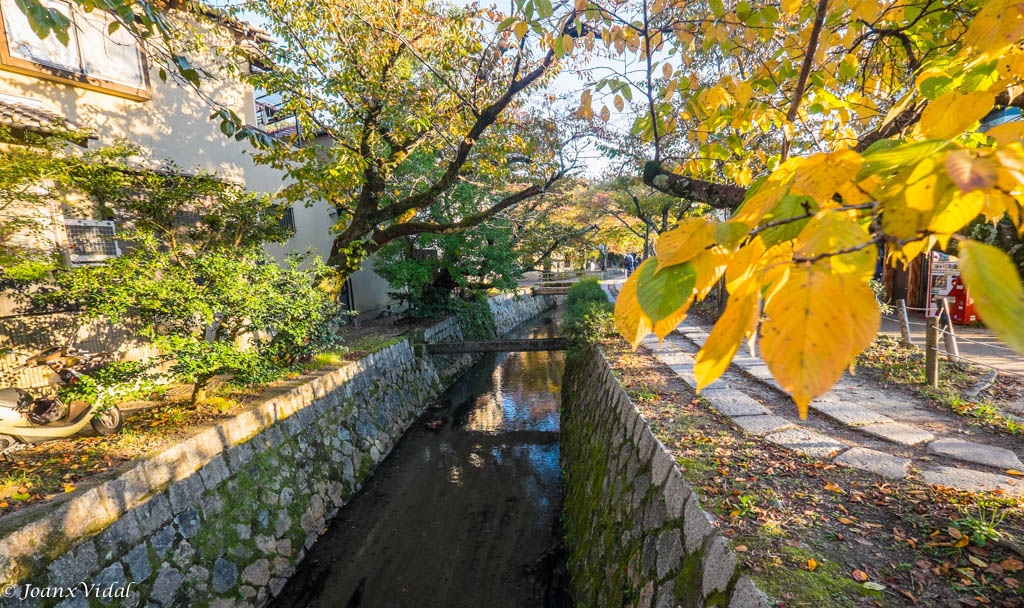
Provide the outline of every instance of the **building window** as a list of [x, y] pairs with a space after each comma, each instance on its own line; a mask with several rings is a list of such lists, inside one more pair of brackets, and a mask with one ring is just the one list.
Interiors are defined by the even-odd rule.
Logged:
[[289, 229], [295, 231], [295, 225], [294, 208], [289, 207], [282, 216], [279, 221], [279, 224], [281, 228]]
[[65, 223], [70, 261], [72, 266], [76, 266], [100, 263], [112, 258], [121, 256], [121, 252], [115, 237], [115, 222], [65, 218]]
[[0, 0], [0, 65], [5, 69], [65, 82], [138, 100], [149, 99], [148, 78], [145, 58], [135, 38], [123, 26], [110, 31], [115, 19], [108, 13], [98, 10], [87, 13], [75, 8], [66, 0], [42, 0], [44, 6], [60, 11], [72, 20], [68, 30], [69, 42], [65, 47], [52, 33], [43, 41], [33, 32], [26, 16], [17, 6], [16, 0]]

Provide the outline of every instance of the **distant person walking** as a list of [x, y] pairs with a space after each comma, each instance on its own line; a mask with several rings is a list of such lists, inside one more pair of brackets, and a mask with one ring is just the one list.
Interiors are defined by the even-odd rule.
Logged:
[[624, 268], [626, 276], [629, 276], [633, 271], [635, 267], [635, 259], [632, 253], [627, 253], [624, 258]]

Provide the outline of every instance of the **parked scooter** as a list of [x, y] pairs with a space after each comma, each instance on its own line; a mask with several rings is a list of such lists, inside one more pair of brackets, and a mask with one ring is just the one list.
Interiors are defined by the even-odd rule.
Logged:
[[[68, 437], [80, 431], [89, 423], [99, 435], [113, 435], [119, 432], [123, 425], [122, 413], [116, 405], [104, 403], [105, 391], [100, 386], [92, 403], [78, 400], [67, 403], [55, 396], [50, 398], [34, 398], [26, 391], [13, 387], [0, 389], [0, 456], [37, 443]], [[50, 347], [30, 357], [14, 371], [28, 367], [46, 366], [56, 373], [61, 384], [71, 386], [81, 381], [85, 375], [74, 368], [95, 362], [106, 353], [93, 354], [65, 347]]]

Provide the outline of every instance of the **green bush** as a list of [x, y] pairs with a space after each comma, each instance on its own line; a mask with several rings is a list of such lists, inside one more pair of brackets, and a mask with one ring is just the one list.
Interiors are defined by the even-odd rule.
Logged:
[[563, 330], [564, 336], [577, 343], [595, 343], [614, 334], [613, 305], [596, 279], [590, 278], [576, 283], [570, 288], [565, 305]]
[[495, 323], [486, 297], [482, 295], [470, 300], [454, 300], [450, 304], [454, 309], [463, 333], [463, 338], [467, 340], [484, 340], [493, 339], [497, 334]]

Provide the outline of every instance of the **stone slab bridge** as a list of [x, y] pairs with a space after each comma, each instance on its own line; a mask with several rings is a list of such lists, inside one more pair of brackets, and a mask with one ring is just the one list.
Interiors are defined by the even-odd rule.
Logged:
[[568, 340], [563, 338], [540, 338], [538, 339], [522, 339], [478, 341], [443, 342], [420, 345], [428, 354], [453, 354], [499, 352], [548, 351], [567, 350], [570, 344]]

